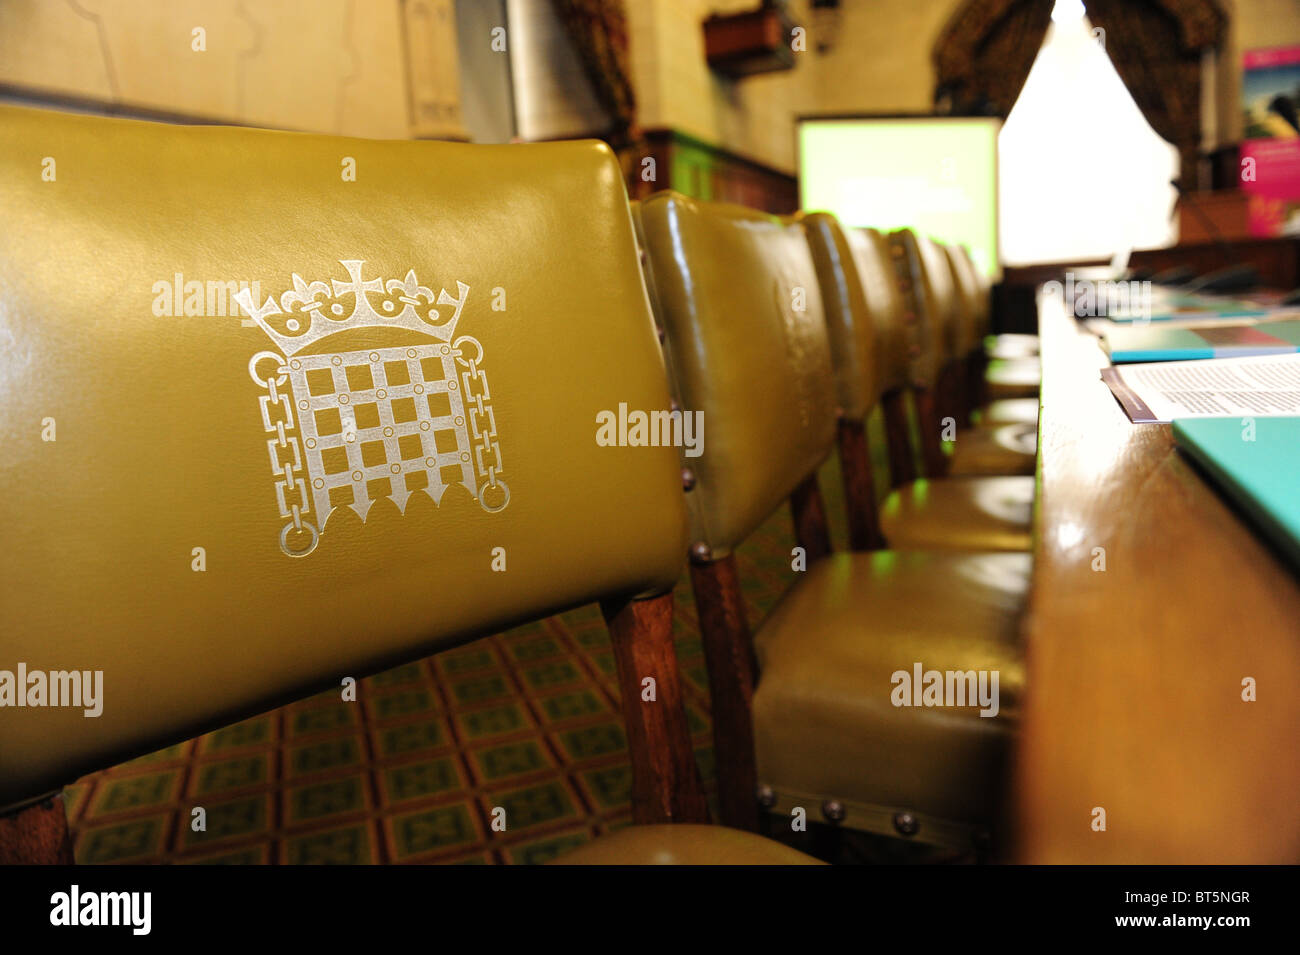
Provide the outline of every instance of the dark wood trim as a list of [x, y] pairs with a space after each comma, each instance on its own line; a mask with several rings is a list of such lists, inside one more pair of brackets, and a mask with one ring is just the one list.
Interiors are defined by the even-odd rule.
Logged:
[[815, 470], [796, 486], [790, 497], [790, 504], [796, 541], [804, 549], [808, 565], [829, 555], [833, 550], [824, 503]]
[[720, 821], [723, 825], [757, 832], [760, 815], [757, 799], [757, 778], [752, 715], [752, 700], [756, 681], [757, 667], [734, 556], [730, 555], [717, 561], [692, 562], [690, 568], [709, 680]]
[[965, 397], [966, 384], [964, 363], [953, 361], [944, 366], [936, 386], [940, 425], [944, 418], [951, 417], [956, 427], [963, 427], [969, 424], [969, 411]]
[[799, 207], [798, 181], [793, 174], [671, 128], [653, 128], [643, 131], [649, 153], [656, 161], [656, 180], [652, 185], [655, 190], [672, 189], [694, 198], [727, 201], [778, 214], [794, 213]]
[[940, 478], [946, 475], [948, 462], [943, 450], [940, 430], [941, 426], [938, 403], [940, 399], [935, 388], [917, 388], [913, 392], [917, 415], [923, 466], [927, 478]]
[[73, 851], [63, 798], [57, 795], [6, 816], [0, 817], [0, 865], [36, 864], [74, 865]]
[[982, 341], [978, 347], [967, 356], [966, 385], [966, 400], [969, 408], [973, 410], [980, 408], [988, 403], [988, 390], [986, 376], [988, 365], [988, 360]]
[[[639, 824], [709, 822], [709, 814], [687, 724], [673, 639], [673, 599], [671, 593], [654, 598], [601, 605], [611, 634], [632, 767], [633, 821]], [[643, 679], [655, 679], [655, 701], [643, 701]]]
[[865, 421], [841, 419], [838, 423], [837, 438], [845, 500], [845, 505], [851, 549], [857, 551], [881, 549], [886, 546], [880, 527], [874, 476]]
[[881, 401], [884, 417], [891, 488], [896, 489], [915, 480], [916, 472], [910, 434], [910, 426], [907, 405], [907, 389], [899, 388], [882, 394]]

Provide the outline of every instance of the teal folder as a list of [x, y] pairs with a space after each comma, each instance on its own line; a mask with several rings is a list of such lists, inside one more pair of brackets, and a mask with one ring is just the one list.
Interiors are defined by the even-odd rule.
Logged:
[[1230, 497], [1296, 568], [1300, 571], [1300, 417], [1262, 417], [1249, 419], [1235, 418], [1176, 419], [1172, 424], [1175, 443]]
[[1225, 358], [1283, 354], [1300, 352], [1300, 321], [1278, 321], [1258, 324], [1188, 328], [1126, 327], [1105, 330], [1102, 343], [1114, 363]]

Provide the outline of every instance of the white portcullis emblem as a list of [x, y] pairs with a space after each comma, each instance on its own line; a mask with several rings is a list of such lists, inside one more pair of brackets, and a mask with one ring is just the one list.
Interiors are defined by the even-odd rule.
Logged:
[[[439, 504], [448, 486], [462, 483], [486, 511], [497, 512], [509, 505], [510, 491], [501, 478], [502, 460], [480, 342], [470, 336], [453, 336], [471, 288], [458, 280], [455, 294], [420, 286], [413, 270], [402, 280], [362, 279], [363, 260], [340, 260], [350, 279], [306, 282], [294, 273], [292, 288], [258, 306], [247, 289], [233, 296], [280, 350], [257, 352], [249, 362], [250, 377], [266, 392], [258, 397], [281, 517], [289, 519], [280, 534], [280, 548], [291, 557], [310, 555], [333, 509], [347, 505], [364, 520], [375, 500], [387, 496], [403, 513], [411, 494], [423, 491]], [[395, 330], [396, 344], [358, 348], [361, 335], [372, 341], [375, 328]], [[338, 350], [329, 346], [337, 335]]]

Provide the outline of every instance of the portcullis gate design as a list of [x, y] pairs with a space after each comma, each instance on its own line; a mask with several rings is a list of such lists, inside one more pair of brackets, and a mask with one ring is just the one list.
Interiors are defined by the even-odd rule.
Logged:
[[[508, 506], [511, 491], [500, 478], [503, 465], [481, 343], [469, 336], [455, 337], [455, 329], [471, 288], [458, 280], [455, 296], [420, 285], [412, 269], [403, 280], [363, 279], [364, 260], [340, 260], [350, 279], [307, 282], [294, 273], [292, 288], [258, 306], [247, 289], [233, 296], [280, 350], [258, 352], [249, 360], [249, 375], [264, 392], [258, 399], [281, 517], [288, 519], [280, 534], [280, 548], [291, 557], [305, 557], [315, 549], [324, 526], [335, 507], [348, 506], [364, 520], [375, 500], [387, 496], [403, 513], [411, 495], [423, 491], [439, 504], [448, 486], [462, 483], [489, 513]], [[402, 343], [357, 349], [358, 339], [377, 329], [395, 329]], [[354, 349], [334, 350], [332, 343]]]

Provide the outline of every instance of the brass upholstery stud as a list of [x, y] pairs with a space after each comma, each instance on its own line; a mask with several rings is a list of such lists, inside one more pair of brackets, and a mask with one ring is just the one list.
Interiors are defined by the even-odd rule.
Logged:
[[711, 549], [707, 543], [701, 542], [697, 542], [691, 546], [690, 553], [692, 559], [699, 563], [707, 563], [711, 561], [712, 557]]
[[893, 819], [893, 823], [896, 830], [902, 835], [910, 837], [916, 835], [920, 828], [919, 822], [914, 815], [908, 812], [899, 812], [894, 814]]
[[825, 800], [822, 805], [822, 813], [827, 820], [833, 823], [839, 823], [845, 818], [846, 812], [844, 804], [836, 800]]
[[777, 799], [776, 794], [772, 787], [765, 785], [760, 785], [757, 790], [757, 800], [760, 806], [764, 808], [769, 809], [775, 806]]
[[693, 471], [689, 468], [683, 468], [681, 471], [682, 484], [684, 491], [689, 491], [694, 488], [696, 481]]

